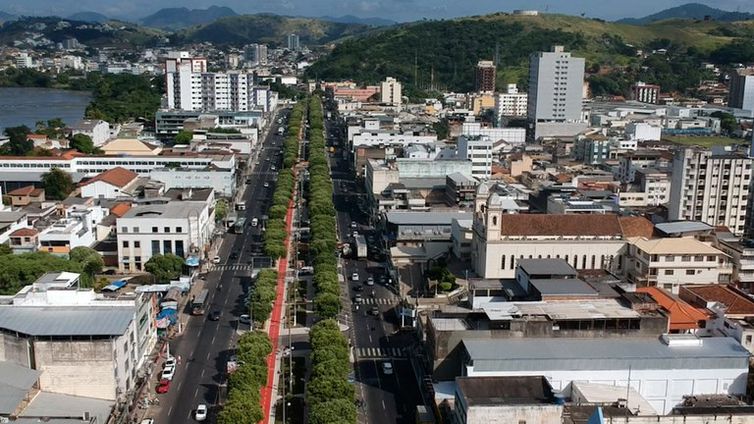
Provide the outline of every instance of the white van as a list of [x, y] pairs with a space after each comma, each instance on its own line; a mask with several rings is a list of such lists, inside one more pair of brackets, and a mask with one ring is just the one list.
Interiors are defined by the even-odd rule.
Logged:
[[256, 227], [258, 224], [258, 220], [257, 218], [253, 218], [251, 221], [251, 225], [252, 227]]

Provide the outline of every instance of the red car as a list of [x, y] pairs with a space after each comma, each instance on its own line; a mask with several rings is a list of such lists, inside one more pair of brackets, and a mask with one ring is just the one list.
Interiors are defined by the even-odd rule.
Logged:
[[163, 394], [168, 392], [170, 387], [171, 381], [166, 379], [162, 379], [164, 380], [161, 380], [159, 385], [156, 388], [156, 392], [159, 394]]

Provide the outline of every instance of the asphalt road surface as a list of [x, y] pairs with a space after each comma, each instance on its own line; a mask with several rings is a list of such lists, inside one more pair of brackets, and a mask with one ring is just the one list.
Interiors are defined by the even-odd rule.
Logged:
[[[220, 252], [221, 263], [206, 275], [206, 286], [210, 293], [205, 316], [195, 316], [181, 315], [184, 325], [184, 333], [171, 342], [171, 355], [182, 358], [168, 394], [157, 395], [160, 400], [159, 412], [154, 417], [157, 423], [182, 424], [193, 421], [193, 414], [198, 404], [207, 404], [210, 412], [208, 422], [215, 422], [216, 406], [221, 388], [225, 383], [225, 367], [239, 327], [238, 316], [247, 312], [244, 306], [244, 285], [249, 286], [252, 268], [266, 265], [268, 258], [262, 256], [261, 217], [266, 213], [275, 185], [273, 177], [278, 172], [270, 170], [272, 166], [280, 167], [282, 155], [277, 155], [282, 146], [283, 137], [277, 134], [277, 119], [272, 125], [258, 153], [258, 162], [248, 177], [241, 177], [241, 184], [247, 181], [243, 197], [246, 202], [246, 211], [238, 211], [239, 216], [245, 213], [247, 224], [242, 234], [227, 233]], [[212, 321], [206, 318], [213, 311], [221, 311], [219, 321]], [[260, 220], [259, 226], [252, 227], [250, 223], [254, 216]], [[277, 117], [283, 116], [288, 111], [282, 111]], [[263, 187], [266, 181], [269, 187]]]

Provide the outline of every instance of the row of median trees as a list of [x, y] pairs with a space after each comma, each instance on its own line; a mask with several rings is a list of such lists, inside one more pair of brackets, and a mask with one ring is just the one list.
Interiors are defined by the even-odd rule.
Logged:
[[310, 334], [312, 370], [306, 392], [306, 399], [309, 406], [308, 419], [309, 424], [352, 424], [356, 422], [357, 415], [354, 399], [354, 389], [347, 378], [352, 368], [349, 361], [350, 351], [349, 343], [335, 319], [340, 311], [340, 288], [337, 265], [336, 211], [333, 202], [333, 187], [327, 159], [322, 104], [320, 96], [311, 96], [308, 101], [309, 113], [309, 167], [308, 202], [312, 239], [309, 250], [313, 254], [314, 282], [317, 291], [314, 303], [318, 316], [324, 319], [311, 327]]
[[266, 384], [268, 375], [267, 356], [272, 353], [272, 345], [267, 334], [262, 331], [251, 331], [242, 335], [239, 339], [236, 352], [238, 368], [228, 377], [228, 392], [226, 401], [218, 416], [218, 424], [255, 424], [263, 420], [264, 414], [261, 403], [261, 390]]
[[[261, 401], [261, 391], [267, 382], [268, 368], [266, 359], [272, 352], [272, 344], [268, 335], [262, 331], [251, 331], [240, 337], [236, 352], [238, 368], [229, 376], [227, 399], [218, 416], [218, 424], [250, 424], [260, 422], [264, 417]], [[291, 168], [296, 163], [298, 156], [299, 136], [306, 104], [299, 104], [294, 107], [289, 120], [288, 129], [289, 137], [284, 141], [283, 156], [283, 166], [279, 172], [272, 202], [268, 211], [264, 242], [266, 254], [273, 258], [280, 258], [286, 255], [285, 240], [287, 236], [286, 219], [287, 211], [295, 189], [295, 177]], [[253, 322], [260, 326], [270, 317], [276, 296], [278, 273], [271, 269], [259, 271], [254, 287], [249, 305], [249, 309]]]
[[285, 257], [286, 251], [285, 241], [287, 234], [285, 221], [289, 204], [293, 196], [295, 187], [295, 178], [291, 168], [297, 161], [299, 145], [299, 136], [305, 104], [296, 104], [291, 112], [288, 125], [288, 136], [284, 142], [283, 149], [283, 166], [279, 172], [276, 185], [268, 215], [264, 237], [264, 246], [266, 254], [273, 258]]

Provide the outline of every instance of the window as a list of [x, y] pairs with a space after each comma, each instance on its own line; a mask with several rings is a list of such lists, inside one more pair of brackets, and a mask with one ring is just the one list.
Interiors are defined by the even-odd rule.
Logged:
[[170, 227], [164, 227], [164, 232], [166, 233], [170, 233]]
[[132, 230], [132, 232], [137, 233], [139, 232], [139, 228], [137, 227], [133, 227]]
[[152, 243], [152, 255], [156, 255], [161, 253], [160, 248], [160, 244], [159, 240], [152, 240], [151, 245]]
[[124, 248], [128, 248], [129, 246], [129, 242], [127, 241], [123, 241], [122, 243], [122, 247]]
[[182, 227], [176, 227], [176, 233], [182, 233], [183, 231], [182, 232]]
[[163, 252], [164, 254], [168, 254], [172, 253], [172, 241], [170, 240], [164, 240], [163, 243]]
[[690, 270], [686, 270], [685, 273], [687, 275], [695, 275], [696, 273], [697, 272], [693, 269], [688, 269]]
[[683, 255], [681, 258], [681, 259], [683, 262], [687, 262], [691, 261], [691, 256], [689, 255]]
[[134, 248], [140, 248], [140, 241], [134, 241]]
[[694, 258], [695, 263], [696, 262], [700, 262], [704, 261], [704, 256], [700, 255], [696, 255]]
[[747, 344], [751, 344], [752, 340], [752, 335], [747, 335], [745, 339], [745, 343]]
[[158, 233], [158, 227], [154, 226], [156, 227], [152, 227], [152, 233]]
[[707, 260], [710, 261], [715, 261], [715, 256], [707, 256]]
[[121, 229], [121, 233], [127, 233], [127, 227], [123, 226]]
[[675, 257], [671, 255], [666, 255], [665, 257], [665, 261], [668, 262], [674, 262]]
[[175, 241], [175, 253], [177, 256], [184, 257], [184, 249], [183, 242], [182, 240], [179, 240]]
[[664, 269], [664, 275], [674, 275], [674, 270], [670, 270], [666, 269], [665, 271]]

